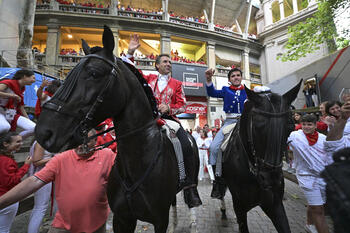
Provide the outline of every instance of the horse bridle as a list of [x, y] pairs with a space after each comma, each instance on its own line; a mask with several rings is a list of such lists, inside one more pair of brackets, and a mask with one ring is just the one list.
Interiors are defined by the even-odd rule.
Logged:
[[[264, 158], [261, 158], [256, 155], [256, 151], [254, 146], [253, 133], [253, 121], [252, 119], [254, 115], [261, 115], [272, 118], [278, 118], [283, 117], [290, 114], [290, 111], [270, 112], [263, 111], [255, 108], [254, 106], [248, 114], [248, 128], [247, 132], [248, 136], [248, 145], [251, 153], [255, 168], [260, 165], [264, 166], [265, 168], [274, 169], [282, 167], [282, 163], [276, 166], [269, 164], [265, 161], [266, 156], [266, 152], [265, 151]], [[267, 99], [268, 99], [272, 106], [273, 108], [273, 106], [267, 94]], [[279, 150], [281, 150], [282, 145], [279, 145]], [[281, 106], [282, 108], [282, 104], [281, 102]]]
[[[108, 78], [104, 87], [99, 93], [94, 103], [93, 103], [83, 119], [79, 123], [76, 127], [74, 135], [76, 137], [78, 137], [77, 132], [83, 137], [83, 143], [87, 148], [87, 143], [93, 138], [98, 137], [95, 135], [88, 138], [87, 136], [90, 129], [89, 125], [93, 119], [93, 115], [95, 114], [96, 110], [102, 103], [104, 99], [106, 92], [113, 80], [117, 78], [117, 76], [119, 69], [116, 64], [105, 58], [101, 56], [94, 54], [89, 54], [83, 58], [80, 65], [84, 64], [86, 62], [91, 58], [95, 58], [103, 61], [110, 65], [113, 68], [108, 76]], [[43, 109], [47, 109], [53, 111], [63, 114], [69, 115], [80, 118], [84, 113], [80, 114], [75, 114], [69, 111], [64, 108], [64, 104], [73, 90], [77, 80], [76, 75], [67, 86], [68, 91], [64, 92], [62, 91], [57, 93], [55, 96], [57, 100], [54, 103], [52, 99], [43, 105]], [[80, 68], [79, 63], [76, 68]], [[77, 71], [80, 72], [80, 70]]]

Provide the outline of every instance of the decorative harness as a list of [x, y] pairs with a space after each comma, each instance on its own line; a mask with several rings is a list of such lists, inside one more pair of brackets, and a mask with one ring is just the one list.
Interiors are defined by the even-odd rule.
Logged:
[[[282, 112], [280, 108], [280, 112], [268, 112], [257, 109], [254, 106], [248, 114], [248, 122], [247, 129], [248, 143], [249, 149], [251, 153], [249, 154], [246, 149], [240, 136], [239, 131], [238, 133], [239, 141], [244, 151], [248, 156], [249, 168], [252, 174], [257, 175], [261, 169], [272, 170], [280, 168], [283, 164], [282, 162], [277, 165], [272, 164], [267, 161], [267, 156], [268, 151], [266, 150], [263, 158], [258, 157], [254, 146], [253, 133], [253, 115], [260, 115], [265, 116], [271, 118], [280, 118], [290, 114], [290, 111], [286, 111]], [[278, 146], [278, 151], [282, 151], [282, 145], [280, 142]], [[273, 110], [275, 110], [268, 95], [265, 94], [272, 106]], [[282, 101], [281, 106], [282, 107]], [[269, 144], [269, 142], [266, 143]]]

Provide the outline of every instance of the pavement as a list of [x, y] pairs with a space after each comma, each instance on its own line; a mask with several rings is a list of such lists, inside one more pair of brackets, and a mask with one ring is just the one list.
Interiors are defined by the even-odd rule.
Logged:
[[[225, 198], [227, 210], [228, 222], [227, 226], [223, 226], [221, 219], [220, 204], [220, 200], [210, 199], [210, 194], [212, 185], [208, 179], [204, 179], [203, 181], [200, 181], [198, 189], [203, 203], [204, 204], [196, 209], [197, 219], [197, 233], [234, 233], [238, 232], [238, 226], [232, 206], [232, 199], [230, 193], [228, 192]], [[292, 233], [302, 233], [306, 232], [304, 228], [306, 221], [306, 201], [301, 190], [295, 183], [285, 179], [285, 200], [283, 201], [286, 211]], [[267, 217], [259, 207], [257, 207], [248, 212], [248, 225], [251, 233], [268, 233], [277, 232], [269, 218]], [[190, 213], [183, 201], [182, 192], [177, 195], [178, 223], [174, 233], [190, 233]], [[11, 233], [26, 233], [30, 214], [30, 211], [17, 216], [12, 226]], [[139, 221], [135, 233], [147, 233], [154, 232], [153, 225]], [[46, 233], [53, 218], [47, 215], [44, 217], [44, 222], [40, 230], [40, 233]], [[112, 227], [112, 213], [107, 222], [107, 233], [113, 232]], [[331, 220], [327, 216], [327, 221], [331, 231], [333, 233]]]

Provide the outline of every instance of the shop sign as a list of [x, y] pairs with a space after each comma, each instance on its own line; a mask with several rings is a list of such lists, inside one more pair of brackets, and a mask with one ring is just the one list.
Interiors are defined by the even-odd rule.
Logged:
[[186, 107], [186, 109], [185, 113], [189, 113], [192, 114], [196, 113], [197, 114], [203, 115], [207, 114], [207, 108], [206, 104], [198, 103], [188, 103]]

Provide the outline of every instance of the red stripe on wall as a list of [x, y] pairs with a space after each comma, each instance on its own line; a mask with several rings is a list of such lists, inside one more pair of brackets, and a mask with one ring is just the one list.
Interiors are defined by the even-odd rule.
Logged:
[[320, 87], [324, 81], [327, 77], [330, 72], [333, 68], [343, 53], [348, 47], [346, 47], [342, 49], [339, 53], [336, 58], [333, 62], [331, 66], [329, 68], [325, 74], [322, 78], [320, 82], [319, 83]]

